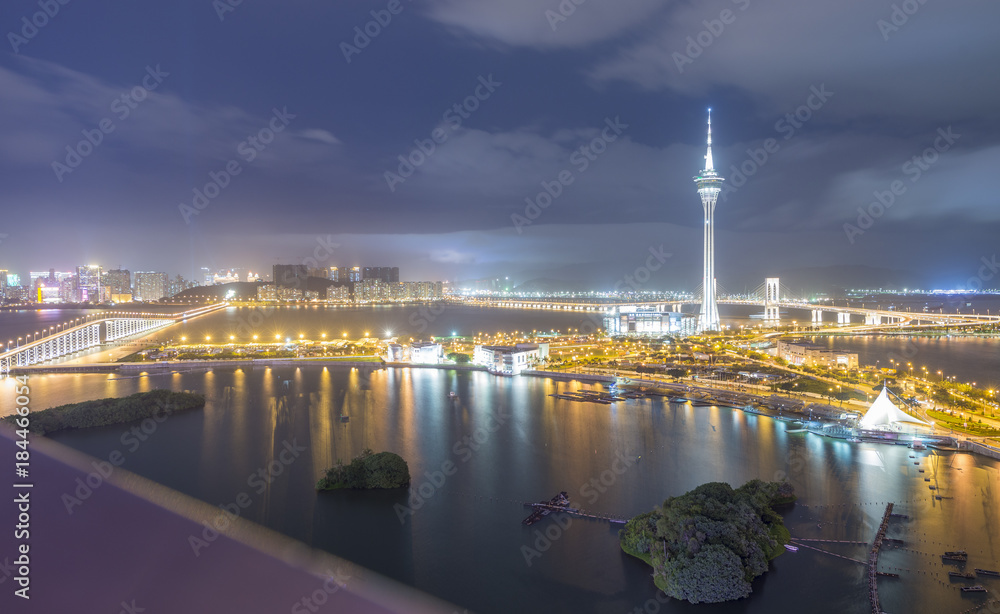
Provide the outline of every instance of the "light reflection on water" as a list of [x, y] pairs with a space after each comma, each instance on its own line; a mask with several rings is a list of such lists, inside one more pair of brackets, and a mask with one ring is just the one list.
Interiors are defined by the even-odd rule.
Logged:
[[[893, 520], [889, 536], [903, 538], [914, 551], [887, 549], [883, 564], [907, 569], [899, 580], [882, 580], [886, 611], [958, 611], [978, 602], [950, 587], [937, 553], [962, 547], [975, 554], [968, 567], [1000, 567], [1000, 546], [992, 541], [998, 530], [998, 463], [970, 455], [912, 451], [900, 446], [855, 445], [803, 433], [787, 433], [788, 424], [724, 408], [696, 408], [643, 399], [609, 406], [556, 400], [548, 394], [592, 386], [537, 378], [497, 378], [482, 373], [424, 369], [361, 370], [338, 367], [293, 367], [228, 369], [113, 380], [102, 374], [32, 376], [32, 402], [41, 407], [159, 387], [204, 391], [209, 401], [204, 410], [171, 416], [135, 453], [127, 453], [124, 468], [214, 504], [227, 504], [246, 492], [252, 501], [244, 516], [474, 610], [484, 612], [629, 612], [655, 595], [647, 568], [619, 552], [615, 525], [578, 518], [528, 567], [520, 546], [532, 546], [551, 520], [527, 529], [519, 523], [527, 511], [517, 502], [544, 499], [566, 489], [576, 504], [591, 511], [631, 516], [709, 480], [738, 484], [755, 477], [769, 480], [789, 476], [801, 498], [785, 519], [797, 537], [870, 541], [888, 500], [911, 520]], [[749, 601], [698, 607], [699, 611], [755, 613], [785, 611], [868, 612], [864, 566], [818, 552], [803, 550], [777, 558]], [[348, 459], [366, 447], [396, 451], [409, 461], [414, 490], [427, 485], [448, 460], [457, 470], [400, 524], [394, 505], [412, 505], [405, 492], [314, 493], [315, 480], [338, 458]], [[58, 434], [58, 440], [100, 458], [121, 447], [124, 426]], [[308, 449], [259, 493], [247, 478], [276, 459], [291, 440]], [[585, 487], [610, 469], [620, 457], [632, 462], [593, 502]], [[823, 549], [863, 561], [865, 546], [813, 543]], [[477, 450], [460, 454], [462, 444], [478, 432], [485, 437]], [[7, 414], [12, 399], [7, 382], [0, 383], [0, 408]], [[671, 602], [660, 611], [687, 612], [693, 607]], [[930, 492], [922, 478], [930, 477], [939, 490]], [[446, 398], [450, 389], [460, 396], [456, 403]]]

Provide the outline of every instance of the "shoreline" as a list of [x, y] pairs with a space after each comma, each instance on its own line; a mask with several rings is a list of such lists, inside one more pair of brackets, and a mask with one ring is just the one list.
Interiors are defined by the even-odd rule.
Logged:
[[[120, 373], [129, 378], [140, 377], [147, 371], [152, 371], [151, 375], [166, 372], [183, 372], [217, 368], [270, 367], [302, 365], [340, 366], [347, 368], [410, 368], [489, 372], [485, 366], [466, 364], [427, 364], [361, 360], [354, 361], [325, 358], [269, 358], [261, 359], [163, 361], [144, 363], [99, 363], [21, 367], [11, 373], [20, 372], [25, 374], [42, 373]], [[566, 381], [576, 381], [607, 384], [615, 381], [617, 376], [589, 373], [525, 370], [520, 375]], [[641, 379], [629, 378], [632, 383], [642, 386], [670, 389], [681, 392], [694, 389], [724, 394], [733, 394], [731, 390], [706, 386], [694, 386], [680, 382], [672, 383]], [[982, 455], [1000, 460], [1000, 449], [968, 438], [965, 434], [950, 435], [958, 444], [959, 450]], [[746, 412], [778, 420], [782, 418], [759, 412]], [[746, 411], [740, 407], [726, 406], [732, 409]], [[895, 441], [876, 442], [897, 445]], [[794, 397], [787, 397], [790, 401], [794, 401]], [[514, 377], [508, 376], [494, 375], [498, 377]], [[746, 392], [755, 396], [754, 392]]]

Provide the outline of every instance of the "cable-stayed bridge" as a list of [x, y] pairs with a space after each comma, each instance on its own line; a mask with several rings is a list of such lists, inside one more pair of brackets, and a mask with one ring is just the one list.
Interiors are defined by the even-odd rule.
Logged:
[[7, 344], [7, 349], [0, 354], [0, 374], [5, 374], [15, 367], [35, 365], [100, 346], [106, 343], [163, 328], [180, 321], [212, 312], [225, 307], [225, 302], [175, 314], [162, 314], [143, 312], [103, 312], [89, 316], [80, 323], [22, 344], [19, 339], [14, 348], [9, 347], [13, 340]]

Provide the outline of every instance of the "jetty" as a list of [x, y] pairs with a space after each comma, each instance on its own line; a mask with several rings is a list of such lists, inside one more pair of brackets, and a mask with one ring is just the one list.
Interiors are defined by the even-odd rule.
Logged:
[[872, 610], [872, 614], [882, 614], [878, 593], [878, 584], [877, 580], [880, 574], [877, 569], [880, 550], [885, 537], [894, 504], [888, 503], [878, 530], [869, 552], [868, 562], [870, 603]]
[[531, 526], [550, 514], [554, 512], [564, 513], [576, 517], [586, 518], [605, 521], [616, 524], [625, 524], [629, 519], [616, 515], [597, 513], [570, 506], [570, 502], [567, 491], [563, 491], [548, 501], [534, 502], [523, 502], [524, 506], [533, 508], [532, 513], [521, 522], [525, 525]]
[[554, 511], [567, 511], [569, 504], [569, 499], [567, 491], [562, 491], [548, 501], [525, 504], [534, 508], [531, 514], [522, 521], [525, 526], [531, 526]]

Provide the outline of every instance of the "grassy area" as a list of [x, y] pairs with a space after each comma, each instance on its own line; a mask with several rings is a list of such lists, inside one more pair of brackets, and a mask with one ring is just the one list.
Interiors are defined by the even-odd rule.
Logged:
[[[940, 425], [945, 426], [959, 432], [977, 436], [995, 437], [1000, 433], [1000, 429], [989, 427], [954, 415], [939, 411], [929, 409], [926, 413]], [[962, 426], [967, 422], [969, 426]]]

